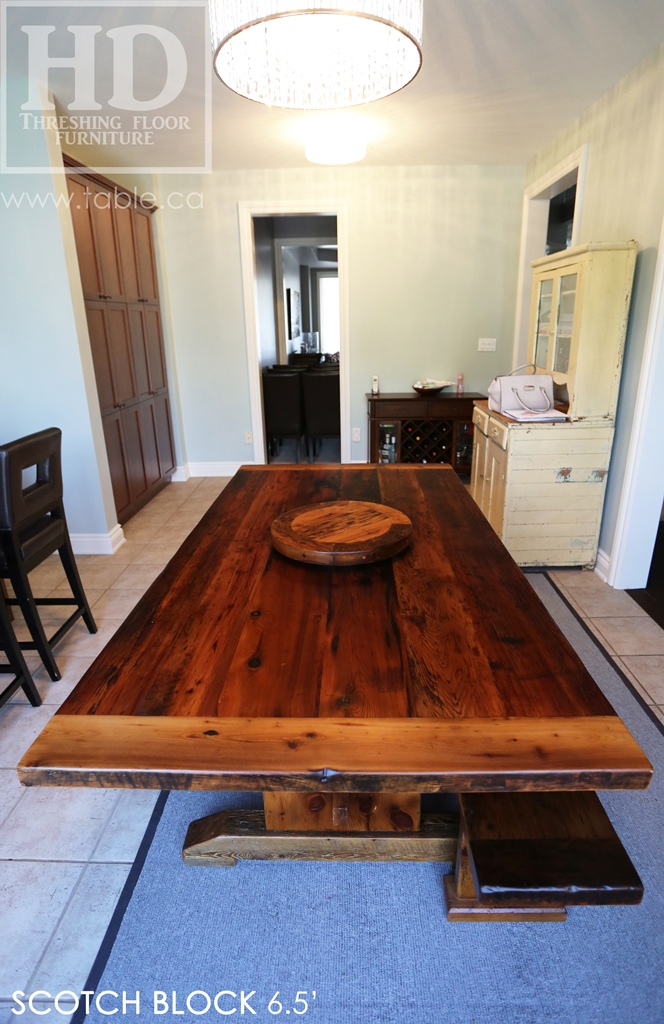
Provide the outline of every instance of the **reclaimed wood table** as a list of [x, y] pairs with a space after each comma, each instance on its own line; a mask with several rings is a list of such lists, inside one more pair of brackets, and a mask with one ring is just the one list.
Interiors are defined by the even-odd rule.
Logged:
[[[19, 778], [26, 785], [263, 791], [264, 811], [225, 811], [191, 824], [182, 855], [189, 864], [233, 865], [239, 858], [456, 860], [455, 874], [444, 877], [449, 919], [563, 920], [569, 903], [638, 903], [643, 887], [595, 792], [600, 789], [647, 787], [652, 767], [451, 469], [413, 466], [242, 467], [178, 551], [20, 762]], [[413, 524], [410, 546], [390, 560], [352, 567], [310, 565], [284, 558], [271, 544], [272, 520], [291, 508], [336, 500], [377, 502], [404, 512]], [[421, 794], [457, 794], [459, 815], [421, 809]]]

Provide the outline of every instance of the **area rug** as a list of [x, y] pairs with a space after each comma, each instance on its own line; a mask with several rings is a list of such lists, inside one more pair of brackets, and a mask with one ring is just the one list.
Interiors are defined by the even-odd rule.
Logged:
[[[260, 795], [176, 792], [169, 795], [126, 909], [121, 907], [87, 987], [140, 998], [140, 1020], [196, 1021], [302, 1019], [313, 1024], [638, 1024], [663, 1024], [664, 1008], [664, 735], [543, 574], [530, 576], [530, 582], [655, 767], [654, 781], [646, 792], [609, 792], [601, 798], [645, 885], [645, 900], [637, 907], [570, 908], [566, 924], [449, 924], [445, 918], [441, 879], [452, 864], [244, 863], [232, 869], [184, 867], [180, 850], [189, 821], [225, 807], [260, 806]], [[109, 1018], [92, 1007], [85, 1024], [100, 1024]], [[115, 1019], [134, 1019], [134, 1004], [128, 1004]], [[205, 1013], [207, 997], [219, 999]], [[122, 1005], [108, 996], [107, 1009]]]

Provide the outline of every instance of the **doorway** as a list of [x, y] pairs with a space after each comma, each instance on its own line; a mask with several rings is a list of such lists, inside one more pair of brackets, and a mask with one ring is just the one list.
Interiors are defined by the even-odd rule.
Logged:
[[530, 185], [524, 192], [516, 309], [516, 321], [513, 354], [513, 368], [523, 366], [527, 358], [530, 308], [533, 274], [531, 262], [548, 254], [574, 247], [579, 241], [587, 155], [587, 145], [584, 145], [542, 177]]
[[[309, 204], [263, 202], [239, 202], [240, 234], [254, 452], [255, 463], [294, 461], [307, 458], [306, 445], [314, 461], [350, 461], [350, 383], [348, 323], [347, 214], [345, 202], [330, 202], [314, 213]], [[277, 376], [291, 377], [297, 372], [301, 388], [308, 379], [311, 389], [336, 390], [336, 434], [322, 421], [303, 428], [301, 438], [287, 437], [283, 430], [279, 450], [265, 429], [264, 383], [266, 375]], [[325, 396], [314, 402], [314, 407], [324, 407]], [[310, 382], [314, 373], [318, 381]]]

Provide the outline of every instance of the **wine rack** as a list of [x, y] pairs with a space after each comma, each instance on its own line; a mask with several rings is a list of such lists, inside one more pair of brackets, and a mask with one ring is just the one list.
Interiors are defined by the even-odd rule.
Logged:
[[417, 463], [421, 464], [434, 463], [451, 463], [454, 428], [453, 420], [406, 420], [401, 423], [400, 452], [400, 463]]
[[474, 393], [457, 396], [454, 392], [430, 397], [413, 394], [394, 394], [368, 395], [370, 432], [370, 461], [380, 463], [423, 464], [451, 464], [459, 474], [469, 474], [472, 460], [473, 428], [472, 419], [473, 401], [484, 397]]

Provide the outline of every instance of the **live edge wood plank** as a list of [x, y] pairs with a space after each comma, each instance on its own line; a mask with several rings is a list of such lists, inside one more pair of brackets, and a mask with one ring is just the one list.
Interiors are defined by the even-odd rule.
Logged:
[[167, 718], [120, 716], [74, 716], [57, 713], [19, 763], [19, 778], [24, 785], [70, 785], [137, 788], [357, 792], [402, 792], [627, 789], [646, 788], [653, 772], [650, 763], [617, 716], [547, 719], [355, 719]]

